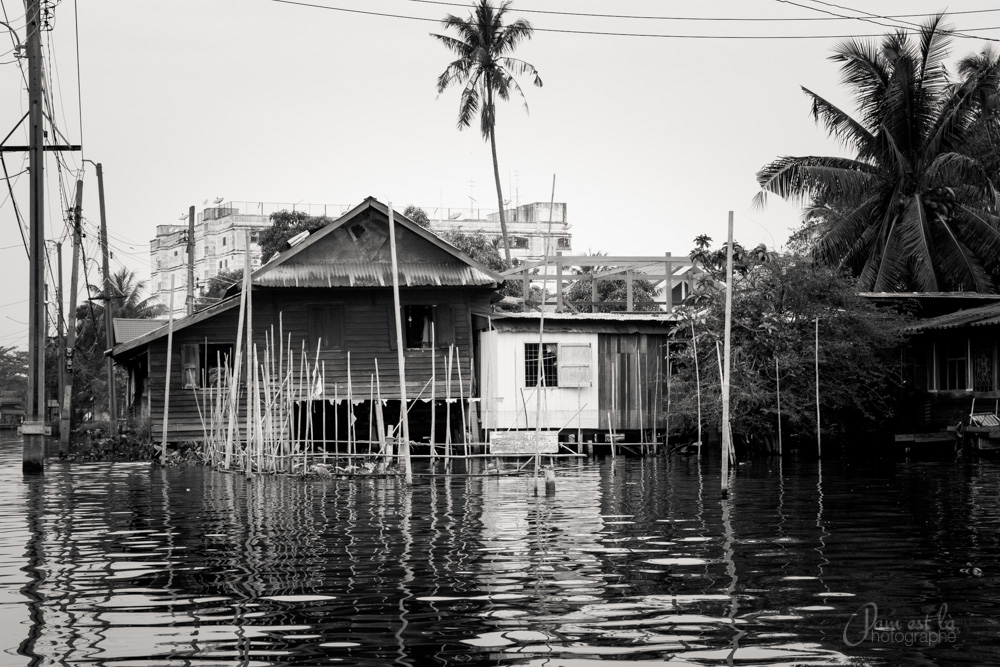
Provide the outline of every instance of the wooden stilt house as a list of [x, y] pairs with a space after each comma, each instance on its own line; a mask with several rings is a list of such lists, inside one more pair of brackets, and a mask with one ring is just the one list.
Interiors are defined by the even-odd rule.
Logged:
[[[531, 431], [540, 423], [541, 430], [562, 430], [561, 441], [578, 434], [586, 440], [605, 442], [608, 435], [625, 436], [630, 442], [649, 442], [654, 433], [662, 434], [666, 419], [660, 408], [665, 397], [665, 359], [669, 329], [675, 318], [669, 313], [628, 314], [546, 313], [540, 336], [540, 313], [495, 314], [480, 335], [480, 366], [483, 429], [490, 431]], [[538, 399], [539, 365], [541, 365], [541, 413]]]
[[[309, 408], [316, 441], [344, 441], [350, 428], [358, 440], [377, 437], [373, 415], [380, 411], [385, 424], [394, 424], [400, 412], [400, 389], [397, 356], [387, 207], [371, 197], [351, 211], [270, 260], [251, 275], [252, 349], [256, 347], [259, 365], [265, 365], [265, 345], [270, 351], [270, 381], [276, 381], [279, 359], [287, 376], [290, 355], [293, 382], [312, 376], [300, 408]], [[399, 213], [394, 212], [406, 374], [411, 439], [418, 442], [430, 437], [432, 364], [436, 364], [436, 397], [478, 396], [478, 382], [472, 363], [474, 353], [473, 314], [487, 315], [492, 297], [503, 278]], [[168, 325], [115, 345], [111, 355], [129, 371], [131, 410], [149, 415], [154, 438], [161, 438], [165, 397], [168, 391], [167, 441], [200, 441], [206, 437], [204, 419], [221, 375], [231, 376], [239, 326], [240, 294], [234, 294], [217, 304], [173, 323], [171, 371], [167, 378]], [[446, 418], [437, 419], [437, 442], [443, 441]], [[453, 369], [450, 379], [444, 369], [451, 350]], [[456, 407], [452, 426], [461, 424]], [[444, 411], [444, 401], [437, 400], [437, 410]], [[466, 423], [477, 423], [470, 414]]]

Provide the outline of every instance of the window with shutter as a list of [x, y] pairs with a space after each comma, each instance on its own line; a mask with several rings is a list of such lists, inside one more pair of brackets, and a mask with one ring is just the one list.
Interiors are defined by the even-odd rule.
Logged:
[[592, 386], [592, 356], [590, 343], [562, 343], [559, 347], [558, 363], [559, 373], [559, 384], [563, 387], [587, 387]]
[[346, 312], [344, 304], [325, 304], [321, 305], [309, 305], [307, 310], [313, 350], [319, 341], [322, 349], [341, 348], [345, 345], [345, 324]]

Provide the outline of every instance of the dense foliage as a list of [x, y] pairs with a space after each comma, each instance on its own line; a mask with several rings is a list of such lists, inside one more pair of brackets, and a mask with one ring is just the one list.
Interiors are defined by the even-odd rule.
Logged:
[[462, 87], [457, 125], [460, 130], [469, 127], [478, 114], [482, 137], [490, 142], [505, 260], [511, 263], [510, 244], [506, 222], [496, 147], [496, 99], [507, 101], [512, 92], [520, 96], [527, 111], [527, 103], [516, 77], [520, 75], [529, 75], [534, 86], [541, 87], [543, 82], [534, 66], [511, 55], [520, 43], [533, 37], [533, 29], [527, 20], [517, 19], [505, 24], [506, 16], [511, 4], [508, 0], [495, 7], [487, 0], [477, 0], [466, 20], [449, 14], [442, 22], [444, 28], [455, 32], [458, 36], [431, 34], [457, 57], [438, 78], [437, 89], [439, 94], [455, 84]]
[[411, 204], [406, 207], [403, 213], [403, 215], [418, 225], [424, 228], [428, 228], [431, 223], [427, 214], [423, 209]]
[[933, 17], [922, 26], [915, 40], [902, 30], [884, 37], [880, 44], [851, 39], [839, 44], [830, 59], [841, 64], [842, 81], [853, 93], [858, 115], [856, 119], [820, 95], [803, 88], [812, 103], [812, 116], [836, 139], [855, 155], [850, 158], [814, 156], [782, 157], [763, 167], [756, 177], [762, 189], [757, 204], [765, 203], [767, 192], [806, 204], [808, 231], [802, 238], [820, 260], [852, 270], [862, 291], [953, 290], [992, 291], [1000, 264], [1000, 234], [998, 230], [995, 151], [991, 132], [996, 123], [993, 109], [1000, 80], [1000, 60], [992, 49], [962, 59], [956, 76], [950, 76], [945, 64], [952, 34], [943, 25], [943, 16]]
[[[733, 316], [731, 350], [731, 415], [734, 438], [741, 447], [775, 443], [778, 431], [777, 388], [780, 377], [783, 440], [815, 439], [816, 415], [815, 345], [817, 317], [819, 322], [819, 376], [823, 436], [837, 438], [883, 430], [892, 416], [900, 384], [898, 357], [904, 318], [894, 312], [879, 310], [856, 294], [854, 281], [838, 271], [798, 256], [777, 256], [760, 248], [748, 251], [734, 243]], [[697, 406], [694, 349], [701, 383], [703, 427], [718, 427], [721, 404], [720, 360], [724, 334], [725, 294], [725, 248], [711, 252], [704, 243], [691, 254], [701, 260], [708, 272], [687, 305], [677, 310], [681, 318], [673, 332], [670, 412], [672, 437], [682, 435], [695, 439]]]
[[205, 288], [202, 294], [196, 301], [196, 309], [201, 309], [217, 303], [222, 299], [229, 288], [235, 285], [239, 286], [243, 278], [244, 273], [242, 269], [222, 270], [207, 281]]
[[22, 395], [26, 392], [27, 384], [28, 366], [27, 351], [13, 346], [0, 346], [0, 391], [16, 393]]
[[[625, 279], [597, 280], [597, 304], [593, 306], [593, 312], [621, 312], [626, 310], [628, 286]], [[570, 308], [580, 312], [590, 312], [593, 299], [592, 283], [590, 279], [584, 278], [573, 283], [566, 292], [565, 301]], [[649, 280], [633, 279], [633, 311], [660, 311], [661, 304], [656, 303], [656, 285]], [[582, 266], [575, 271], [577, 275], [590, 276], [615, 270], [617, 266]], [[597, 252], [590, 256], [599, 257], [605, 253]]]
[[270, 215], [272, 226], [260, 232], [258, 243], [261, 249], [261, 262], [265, 263], [274, 255], [287, 249], [287, 243], [289, 239], [305, 231], [313, 232], [334, 220], [326, 216], [311, 216], [301, 211], [290, 211], [284, 210]]

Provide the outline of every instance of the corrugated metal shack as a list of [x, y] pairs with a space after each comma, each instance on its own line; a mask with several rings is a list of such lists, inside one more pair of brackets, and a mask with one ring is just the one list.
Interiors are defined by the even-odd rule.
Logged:
[[[382, 396], [386, 423], [395, 423], [399, 413], [400, 392], [394, 323], [387, 207], [371, 197], [360, 205], [259, 268], [251, 276], [253, 342], [262, 358], [265, 345], [279, 339], [281, 351], [291, 350], [297, 360], [307, 355], [309, 365], [323, 369], [321, 386], [308, 390], [315, 429], [326, 429], [315, 436], [317, 441], [344, 441], [349, 422], [366, 438], [371, 428], [372, 396]], [[450, 381], [442, 371], [451, 346], [455, 349], [455, 366], [462, 368], [463, 393], [478, 392], [476, 377], [471, 377], [474, 340], [472, 314], [488, 314], [491, 296], [503, 278], [400, 214], [394, 212], [404, 333], [407, 394], [414, 401], [410, 413], [411, 439], [427, 441], [430, 429], [429, 382], [433, 358], [437, 363], [437, 395], [460, 395], [457, 372]], [[129, 371], [131, 411], [150, 415], [152, 432], [160, 438], [166, 392], [170, 391], [168, 441], [202, 441], [203, 420], [216, 379], [233, 357], [236, 345], [240, 297], [234, 294], [218, 304], [175, 322], [170, 378], [166, 378], [168, 331], [166, 325], [114, 346], [112, 357]], [[437, 440], [443, 441], [445, 418], [440, 415]], [[349, 385], [353, 406], [347, 404]]]
[[490, 431], [529, 430], [536, 428], [538, 370], [542, 365], [541, 429], [562, 429], [565, 436], [580, 433], [585, 440], [604, 442], [609, 431], [624, 435], [628, 442], [650, 442], [654, 432], [661, 433], [666, 421], [663, 411], [666, 345], [674, 317], [669, 313], [631, 314], [545, 313], [542, 337], [538, 334], [540, 313], [494, 314], [487, 330], [480, 333], [480, 365], [483, 428]]

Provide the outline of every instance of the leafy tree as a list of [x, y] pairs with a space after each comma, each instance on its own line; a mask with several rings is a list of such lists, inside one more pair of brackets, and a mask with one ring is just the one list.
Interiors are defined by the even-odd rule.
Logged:
[[843, 83], [852, 90], [858, 111], [857, 120], [817, 93], [802, 88], [812, 102], [812, 116], [834, 137], [854, 153], [854, 158], [812, 156], [782, 157], [763, 167], [756, 177], [762, 189], [756, 200], [762, 206], [768, 193], [807, 203], [812, 221], [819, 224], [815, 255], [833, 265], [848, 267], [858, 279], [859, 289], [885, 291], [991, 290], [1000, 252], [995, 186], [985, 166], [969, 152], [970, 142], [1000, 79], [1000, 66], [995, 56], [963, 59], [959, 79], [951, 80], [943, 63], [948, 54], [950, 35], [939, 14], [921, 26], [916, 45], [903, 31], [885, 36], [879, 46], [862, 40], [846, 40], [836, 48], [831, 60], [840, 63]]
[[[733, 434], [745, 447], [777, 441], [776, 377], [780, 377], [782, 432], [787, 441], [815, 439], [815, 326], [819, 317], [820, 390], [823, 434], [835, 438], [882, 431], [892, 417], [901, 382], [898, 372], [898, 357], [905, 318], [893, 312], [878, 309], [857, 294], [854, 280], [837, 270], [801, 256], [778, 256], [761, 248], [737, 252], [734, 244], [733, 300], [733, 323], [731, 331], [731, 414]], [[701, 282], [689, 303], [674, 310], [680, 318], [671, 335], [671, 436], [695, 437], [697, 404], [694, 351], [697, 347], [704, 426], [717, 425], [721, 408], [720, 353], [723, 344], [726, 286], [718, 279], [725, 266], [725, 247], [714, 251], [704, 247], [693, 250], [692, 255], [704, 258], [710, 279]]]
[[[626, 279], [597, 280], [597, 302], [604, 305], [594, 305], [593, 312], [621, 312], [626, 310], [628, 286]], [[656, 285], [649, 280], [633, 279], [633, 311], [659, 311], [660, 307], [656, 300]], [[591, 312], [591, 302], [593, 298], [591, 279], [579, 279], [566, 292], [566, 303], [576, 310], [583, 312]], [[588, 276], [612, 271], [620, 267], [608, 266], [584, 266], [576, 270], [577, 275]], [[606, 254], [598, 251], [589, 255], [597, 258]]]
[[459, 129], [470, 127], [474, 117], [478, 114], [483, 138], [490, 141], [505, 259], [511, 263], [510, 245], [505, 215], [496, 148], [496, 99], [507, 101], [513, 91], [521, 98], [527, 111], [527, 103], [515, 76], [529, 74], [534, 85], [541, 88], [543, 82], [534, 66], [510, 55], [521, 42], [532, 37], [533, 29], [528, 21], [519, 18], [505, 25], [504, 21], [511, 4], [508, 0], [495, 7], [487, 0], [478, 0], [467, 20], [449, 14], [442, 22], [444, 28], [456, 32], [458, 36], [431, 34], [458, 57], [438, 76], [437, 89], [439, 94], [455, 84], [462, 87], [457, 125]]
[[12, 346], [0, 346], [0, 384], [4, 392], [16, 392], [21, 395], [25, 394], [27, 387], [28, 361], [26, 351]]
[[412, 221], [422, 227], [428, 228], [430, 224], [429, 218], [423, 209], [411, 204], [406, 207], [403, 214]]
[[[105, 351], [110, 348], [105, 329], [104, 311], [106, 304], [101, 300], [94, 298], [87, 303], [79, 306], [76, 313], [77, 334], [74, 353], [73, 418], [78, 421], [81, 415], [103, 405], [107, 398], [106, 362]], [[111, 305], [113, 318], [155, 318], [165, 314], [167, 308], [151, 297], [146, 296], [147, 282], [139, 279], [135, 271], [123, 268], [111, 275]], [[89, 285], [91, 294], [103, 294], [103, 287]], [[126, 378], [120, 373], [116, 380], [118, 394]]]
[[[480, 232], [467, 233], [463, 232], [448, 232], [442, 235], [443, 239], [474, 260], [496, 272], [500, 273], [512, 268], [511, 264], [500, 256], [496, 239], [491, 238]], [[498, 292], [499, 298], [510, 297], [520, 298], [522, 294], [522, 286], [520, 280], [507, 280]]]
[[244, 273], [242, 269], [222, 270], [207, 281], [205, 289], [203, 293], [196, 301], [196, 309], [201, 309], [219, 302], [224, 296], [227, 290], [234, 285], [240, 285], [243, 279]]
[[311, 216], [301, 211], [290, 211], [284, 210], [271, 214], [272, 227], [265, 229], [260, 232], [258, 243], [261, 249], [261, 262], [265, 263], [274, 255], [284, 251], [287, 247], [288, 240], [304, 231], [312, 232], [334, 221], [326, 216]]

